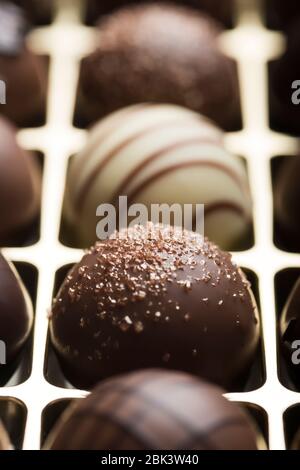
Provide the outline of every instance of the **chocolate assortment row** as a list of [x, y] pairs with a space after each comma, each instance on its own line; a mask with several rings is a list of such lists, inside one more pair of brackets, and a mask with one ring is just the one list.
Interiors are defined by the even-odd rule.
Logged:
[[[45, 379], [54, 386], [89, 390], [87, 398], [71, 402], [57, 417], [41, 438], [41, 447], [45, 449], [112, 450], [179, 449], [196, 450], [234, 449], [260, 450], [268, 448], [267, 427], [243, 405], [231, 402], [222, 395], [227, 392], [256, 390], [265, 383], [264, 345], [257, 285], [249, 283], [256, 277], [237, 265], [229, 251], [244, 251], [254, 246], [252, 201], [246, 164], [242, 155], [235, 155], [226, 146], [225, 133], [237, 131], [243, 127], [237, 64], [221, 50], [220, 42], [224, 29], [234, 27], [234, 10], [232, 1], [219, 2], [206, 0], [164, 3], [153, 1], [90, 1], [85, 4], [85, 22], [94, 28], [94, 49], [80, 63], [73, 126], [88, 129], [86, 143], [69, 161], [61, 216], [60, 241], [63, 246], [86, 249], [81, 259], [59, 279], [49, 311], [49, 335], [45, 360]], [[52, 22], [56, 9], [50, 0], [18, 2], [0, 0], [0, 77], [7, 85], [7, 104], [0, 107], [0, 246], [26, 247], [38, 242], [38, 227], [42, 204], [43, 175], [42, 160], [36, 152], [23, 149], [19, 143], [17, 127], [36, 127], [44, 124], [47, 110], [48, 60], [34, 53], [27, 40], [32, 28]], [[8, 258], [0, 254], [0, 339], [8, 346], [5, 365], [0, 368], [0, 387], [9, 387], [27, 349], [27, 373], [18, 379], [21, 384], [30, 374], [31, 344], [34, 326], [34, 297], [28, 279], [28, 265], [22, 276]], [[293, 2], [288, 5], [276, 1], [267, 5], [266, 21], [269, 28], [281, 28], [287, 36], [287, 50], [269, 66], [270, 104], [270, 126], [277, 131], [299, 136], [299, 109], [291, 101], [291, 82], [298, 69], [300, 7]], [[115, 232], [103, 241], [95, 241], [96, 208], [103, 203], [118, 207], [119, 196], [127, 196], [128, 204], [140, 203], [150, 208], [152, 204], [205, 204], [205, 237], [188, 230], [179, 233], [175, 227], [150, 223]], [[299, 156], [282, 158], [273, 172], [274, 244], [284, 251], [299, 252], [298, 189]], [[296, 343], [300, 336], [300, 276], [284, 300], [277, 319], [279, 360], [284, 364], [283, 385], [298, 392], [300, 388], [299, 365], [292, 361]], [[0, 405], [0, 450], [22, 447], [20, 440], [15, 439]], [[288, 444], [290, 448], [300, 449], [300, 417]]]

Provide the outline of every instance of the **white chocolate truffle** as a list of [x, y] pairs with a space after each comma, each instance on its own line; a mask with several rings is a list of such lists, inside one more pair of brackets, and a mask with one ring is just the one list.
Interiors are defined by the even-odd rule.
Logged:
[[181, 107], [171, 105], [143, 104], [126, 108], [112, 114], [95, 125], [91, 131], [85, 148], [72, 159], [68, 175], [63, 216], [82, 246], [93, 244], [96, 238], [96, 226], [99, 219], [96, 215], [96, 209], [101, 204], [118, 204], [119, 196], [128, 196], [128, 206], [134, 203], [146, 204], [150, 214], [150, 204], [205, 204], [205, 235], [225, 249], [233, 249], [248, 230], [251, 219], [251, 200], [245, 167], [240, 159], [226, 151], [222, 142], [223, 132], [205, 117]]

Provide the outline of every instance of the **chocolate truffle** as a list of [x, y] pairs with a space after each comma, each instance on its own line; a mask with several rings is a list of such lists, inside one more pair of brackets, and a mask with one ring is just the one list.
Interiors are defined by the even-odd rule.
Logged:
[[1, 360], [6, 364], [13, 360], [27, 339], [30, 333], [33, 321], [33, 312], [31, 302], [28, 294], [21, 280], [12, 264], [7, 261], [0, 252], [0, 334], [1, 346], [5, 346], [1, 350]]
[[4, 2], [0, 2], [0, 79], [6, 84], [6, 104], [1, 105], [1, 112], [20, 126], [26, 126], [35, 124], [40, 120], [45, 109], [46, 77], [45, 65], [42, 59], [34, 54], [27, 48], [25, 40], [27, 28], [26, 22], [23, 11], [12, 3]]
[[[173, 3], [193, 7], [198, 10], [202, 10], [208, 13], [223, 23], [227, 26], [231, 26], [233, 21], [233, 7], [232, 0], [210, 0], [173, 0]], [[130, 4], [151, 3], [162, 3], [158, 0], [100, 0], [88, 0], [87, 4], [88, 8], [88, 20], [94, 24], [99, 15], [107, 14], [120, 8]]]
[[284, 307], [280, 321], [280, 329], [282, 341], [283, 351], [290, 369], [293, 373], [296, 381], [300, 383], [300, 277], [294, 286]]
[[168, 5], [145, 5], [124, 8], [100, 20], [95, 51], [83, 60], [79, 83], [78, 115], [86, 122], [93, 122], [111, 112], [126, 106], [142, 102], [170, 103], [182, 105], [204, 114], [217, 122], [221, 127], [232, 129], [239, 125], [240, 106], [239, 101], [239, 89], [235, 63], [221, 52], [218, 40], [222, 30], [211, 18], [192, 9]]
[[271, 111], [271, 121], [272, 127], [284, 132], [288, 132], [300, 136], [300, 83], [299, 79], [300, 75], [300, 63], [299, 59], [300, 53], [300, 18], [292, 24], [288, 31], [287, 40], [287, 47], [285, 53], [276, 61], [271, 64], [270, 73], [270, 89]]
[[259, 338], [259, 319], [254, 298], [244, 274], [233, 262], [230, 254], [220, 251], [218, 247], [194, 232], [149, 223], [146, 227], [138, 226], [114, 234], [112, 238], [98, 243], [87, 252], [79, 263], [70, 271], [54, 301], [50, 321], [51, 339], [67, 378], [75, 385], [81, 388], [91, 387], [101, 379], [114, 375], [143, 368], [161, 367], [189, 372], [228, 387], [247, 369], [256, 351]]
[[292, 157], [288, 157], [284, 159], [275, 179], [274, 192], [274, 207], [277, 241], [284, 248], [293, 251], [300, 251], [300, 230], [299, 211], [300, 189], [299, 181], [300, 167], [300, 156], [296, 156]]
[[183, 373], [158, 370], [140, 371], [105, 381], [101, 384], [86, 398], [71, 405], [62, 416], [46, 442], [46, 448], [53, 450], [198, 450], [256, 450], [260, 448], [259, 436], [252, 421], [239, 407], [222, 396], [222, 390], [196, 378]]
[[11, 446], [8, 436], [0, 420], [0, 451], [8, 450], [12, 447]]
[[11, 242], [16, 232], [30, 224], [36, 217], [39, 211], [40, 205], [40, 196], [41, 176], [39, 167], [34, 155], [21, 149], [16, 141], [15, 129], [7, 120], [0, 116], [0, 218], [1, 222], [0, 227], [0, 244], [4, 245]]
[[252, 204], [245, 167], [239, 159], [225, 150], [223, 143], [223, 133], [206, 118], [194, 112], [172, 105], [158, 105], [142, 104], [126, 108], [111, 115], [95, 125], [89, 136], [88, 142], [83, 151], [73, 158], [67, 180], [64, 213], [66, 225], [70, 227], [76, 243], [82, 246], [88, 246], [95, 242], [97, 221], [96, 210], [100, 204], [110, 203], [118, 208], [119, 196], [128, 196], [128, 206], [134, 203], [142, 203], [151, 211], [151, 204], [171, 204], [178, 203], [183, 208], [185, 204], [194, 204], [194, 213], [198, 204], [205, 204], [205, 234], [225, 249], [236, 249], [247, 237], [252, 218], [251, 214]]

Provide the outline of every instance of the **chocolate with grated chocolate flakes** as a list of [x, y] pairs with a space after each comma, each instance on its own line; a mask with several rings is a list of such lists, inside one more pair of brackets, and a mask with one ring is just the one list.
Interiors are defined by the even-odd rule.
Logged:
[[67, 277], [54, 301], [50, 321], [51, 337], [67, 378], [77, 386], [88, 388], [104, 377], [145, 367], [164, 367], [190, 372], [227, 386], [246, 368], [254, 355], [259, 337], [259, 322], [256, 305], [248, 282], [240, 269], [232, 262], [230, 254], [222, 251], [215, 245], [198, 234], [167, 226], [148, 224], [148, 227], [135, 226], [106, 241], [99, 242], [88, 251]]

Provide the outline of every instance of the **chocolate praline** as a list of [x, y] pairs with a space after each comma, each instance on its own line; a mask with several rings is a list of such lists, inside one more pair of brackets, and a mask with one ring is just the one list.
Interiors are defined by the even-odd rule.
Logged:
[[20, 278], [12, 264], [7, 261], [0, 252], [0, 303], [1, 307], [0, 312], [0, 335], [1, 345], [4, 345], [5, 350], [1, 349], [5, 354], [4, 363], [9, 364], [16, 356], [28, 338], [33, 324], [33, 314], [32, 305], [28, 294]]
[[122, 9], [100, 20], [96, 40], [95, 51], [82, 61], [78, 90], [78, 99], [76, 115], [79, 120], [90, 123], [118, 109], [141, 102], [166, 103], [181, 105], [204, 114], [226, 129], [236, 129], [240, 124], [240, 111], [239, 88], [236, 65], [231, 59], [223, 54], [219, 46], [219, 38], [222, 28], [211, 18], [192, 9], [171, 5], [145, 4]]
[[262, 448], [262, 439], [251, 419], [239, 407], [222, 396], [222, 390], [187, 374], [157, 370], [149, 370], [136, 372], [109, 380], [97, 386], [90, 396], [71, 405], [63, 415], [48, 438], [45, 447], [52, 450], [210, 450], [256, 450]]
[[[173, 0], [172, 3], [180, 5], [189, 6], [201, 11], [207, 12], [215, 18], [223, 23], [227, 26], [231, 26], [233, 22], [233, 5], [232, 0], [209, 0]], [[87, 10], [88, 20], [94, 24], [100, 15], [110, 13], [120, 8], [131, 4], [164, 3], [159, 0], [100, 0], [88, 0], [87, 5]]]
[[249, 284], [241, 270], [234, 264], [229, 253], [220, 251], [217, 246], [195, 233], [172, 228], [168, 226], [154, 226], [150, 223], [147, 227], [137, 226], [121, 232], [116, 237], [98, 243], [88, 251], [66, 278], [54, 302], [50, 318], [51, 339], [67, 379], [78, 387], [89, 388], [101, 379], [114, 375], [143, 368], [161, 367], [189, 372], [229, 388], [240, 375], [245, 373], [256, 352], [260, 331], [257, 309]]
[[36, 160], [35, 155], [25, 151], [18, 145], [16, 138], [16, 128], [0, 115], [0, 217], [1, 221], [0, 228], [0, 245], [12, 244], [18, 232], [22, 229], [26, 227], [37, 217], [40, 207], [41, 175], [40, 169]]
[[5, 2], [0, 2], [0, 78], [5, 84], [6, 89], [5, 98], [6, 104], [1, 105], [1, 112], [6, 116], [12, 120], [19, 126], [28, 126], [37, 124], [41, 119], [45, 110], [46, 90], [46, 70], [44, 60], [29, 50], [26, 44], [26, 34], [28, 27], [23, 11], [14, 4]]

